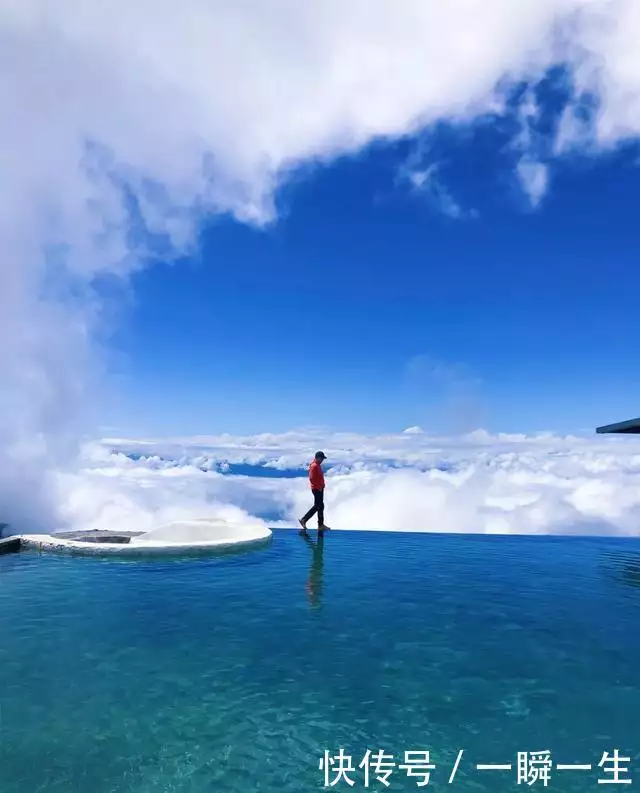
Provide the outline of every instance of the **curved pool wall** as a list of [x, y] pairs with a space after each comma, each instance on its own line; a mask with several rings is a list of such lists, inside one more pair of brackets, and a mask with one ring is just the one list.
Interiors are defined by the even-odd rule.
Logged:
[[235, 524], [199, 519], [168, 524], [147, 532], [136, 532], [128, 531], [114, 532], [98, 530], [31, 535], [18, 535], [22, 547], [39, 551], [79, 555], [131, 557], [162, 555], [185, 555], [224, 554], [251, 550], [268, 544], [273, 536], [271, 530], [261, 526]]

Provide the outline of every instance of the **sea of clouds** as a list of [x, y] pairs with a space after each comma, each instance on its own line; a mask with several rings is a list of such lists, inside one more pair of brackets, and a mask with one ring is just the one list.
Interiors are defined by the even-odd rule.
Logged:
[[454, 438], [433, 437], [414, 428], [396, 435], [370, 436], [297, 432], [241, 438], [228, 436], [166, 439], [107, 439], [85, 447], [82, 469], [56, 477], [62, 528], [99, 528], [145, 530], [167, 521], [196, 517], [214, 517], [235, 520], [256, 519], [273, 528], [297, 527], [297, 520], [311, 504], [306, 468], [317, 447], [327, 451], [327, 524], [337, 530], [376, 530], [438, 532], [593, 534], [640, 535], [640, 439], [504, 435], [492, 436], [482, 431]]
[[[279, 187], [342, 156], [356, 156], [372, 143], [414, 139], [442, 122], [466, 127], [509, 119], [515, 123], [511, 174], [536, 207], [553, 184], [553, 167], [572, 154], [594, 157], [640, 137], [640, 2], [629, 0], [328, 0], [320, 2], [245, 0], [115, 0], [109, 4], [73, 0], [0, 0], [0, 252], [0, 519], [27, 531], [63, 522], [133, 524], [154, 510], [221, 508], [237, 496], [244, 509], [257, 513], [271, 505], [290, 518], [306, 504], [303, 483], [237, 479], [185, 465], [128, 462], [104, 446], [97, 458], [81, 446], [100, 420], [100, 399], [109, 387], [109, 360], [101, 354], [120, 306], [104, 297], [126, 293], [131, 276], [156, 256], [168, 263], [194, 251], [202, 221], [223, 215], [258, 227], [279, 221]], [[344, 450], [342, 439], [326, 439], [346, 469], [334, 472], [329, 503], [333, 522], [345, 526], [537, 530], [599, 519], [630, 532], [635, 508], [630, 445], [618, 457], [586, 445], [524, 440], [511, 446], [442, 448], [455, 467], [450, 471], [394, 470], [374, 455]], [[558, 68], [564, 76], [564, 100], [542, 127], [537, 86]], [[441, 452], [402, 447], [394, 439], [380, 439], [379, 453], [406, 462], [416, 455], [436, 461]], [[434, 170], [427, 150], [406, 176], [413, 187], [432, 190]], [[287, 438], [273, 455], [290, 454]]]

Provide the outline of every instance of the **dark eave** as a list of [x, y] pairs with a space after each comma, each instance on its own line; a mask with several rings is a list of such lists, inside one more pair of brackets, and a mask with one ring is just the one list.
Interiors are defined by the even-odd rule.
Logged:
[[601, 434], [609, 433], [626, 434], [640, 434], [640, 418], [638, 418], [614, 424], [604, 426], [596, 428], [596, 433]]

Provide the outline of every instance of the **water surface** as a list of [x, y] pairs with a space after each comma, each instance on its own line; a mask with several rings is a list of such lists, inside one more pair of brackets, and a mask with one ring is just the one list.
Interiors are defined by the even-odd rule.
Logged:
[[[626, 789], [640, 783], [640, 542], [635, 540], [503, 537], [351, 532], [328, 534], [321, 547], [313, 547], [294, 532], [281, 531], [266, 550], [216, 559], [121, 561], [23, 553], [0, 557], [0, 793], [150, 793], [260, 790], [284, 793], [322, 789], [326, 779], [318, 764], [325, 751], [351, 758], [353, 787], [340, 780], [332, 790], [365, 790], [364, 769], [357, 768], [366, 752], [383, 750], [401, 765], [406, 751], [429, 750], [433, 769], [426, 789], [496, 791], [523, 789], [517, 782], [517, 752], [550, 751], [549, 791], [603, 790], [597, 781], [612, 776], [597, 765], [606, 751], [629, 757]], [[388, 778], [389, 790], [419, 790], [419, 780], [396, 766]], [[510, 764], [513, 770], [477, 771], [476, 764]], [[592, 764], [591, 771], [557, 770], [556, 764]], [[369, 789], [386, 790], [371, 770]], [[452, 784], [448, 782], [460, 750], [462, 755]]]

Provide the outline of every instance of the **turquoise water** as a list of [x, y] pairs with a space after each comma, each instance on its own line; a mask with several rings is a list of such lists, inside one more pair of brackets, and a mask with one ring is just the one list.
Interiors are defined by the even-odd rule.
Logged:
[[[270, 547], [244, 555], [219, 558], [130, 562], [23, 553], [0, 557], [0, 793], [138, 793], [226, 791], [312, 791], [326, 784], [319, 762], [325, 751], [351, 756], [353, 788], [341, 780], [328, 790], [365, 790], [364, 769], [357, 768], [367, 750], [384, 750], [402, 765], [405, 751], [429, 750], [433, 768], [427, 790], [517, 791], [517, 752], [551, 751], [550, 791], [604, 790], [597, 782], [612, 775], [598, 765], [605, 751], [631, 758], [621, 776], [640, 786], [640, 542], [633, 540], [489, 537], [366, 533], [329, 533], [320, 549], [311, 547], [294, 532], [276, 532]], [[417, 790], [422, 779], [396, 767], [388, 778], [389, 790]], [[558, 770], [555, 764], [592, 764], [592, 770]], [[477, 770], [476, 764], [510, 764], [513, 770]], [[371, 770], [369, 789], [386, 790]], [[463, 753], [452, 783], [448, 781], [460, 749]]]

